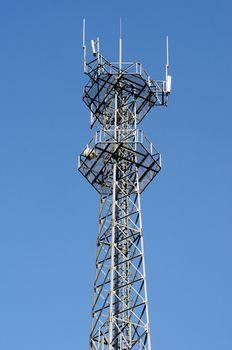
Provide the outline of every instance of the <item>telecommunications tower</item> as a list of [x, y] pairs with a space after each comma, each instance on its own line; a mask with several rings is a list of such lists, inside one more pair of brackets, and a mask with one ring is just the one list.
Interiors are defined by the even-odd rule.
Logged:
[[86, 55], [85, 30], [85, 20], [83, 21], [84, 72], [89, 78], [88, 84], [84, 87], [83, 100], [90, 110], [91, 114], [91, 128], [96, 124], [98, 128], [94, 136], [84, 149], [78, 160], [78, 169], [100, 194], [100, 205], [98, 229], [96, 259], [96, 267], [94, 283], [94, 293], [90, 339], [90, 350], [151, 350], [146, 280], [140, 199], [140, 195], [161, 169], [161, 156], [141, 130], [137, 126], [153, 106], [167, 106], [170, 91], [171, 79], [168, 73], [168, 39], [167, 49], [166, 80], [152, 80], [139, 62], [122, 62], [122, 37], [120, 32], [119, 49], [119, 62], [111, 62], [102, 56], [99, 46], [99, 38], [91, 41], [93, 57], [91, 61], [87, 62]]

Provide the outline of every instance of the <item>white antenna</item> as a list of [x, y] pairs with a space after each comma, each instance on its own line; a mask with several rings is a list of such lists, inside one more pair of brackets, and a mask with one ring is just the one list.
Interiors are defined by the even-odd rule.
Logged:
[[95, 44], [95, 41], [93, 40], [91, 40], [92, 51], [94, 56], [96, 56], [97, 52]]
[[169, 45], [168, 36], [166, 36], [166, 80], [168, 75], [169, 61]]
[[120, 18], [120, 32], [119, 47], [119, 68], [121, 71], [122, 67], [122, 18]]
[[169, 67], [169, 45], [168, 36], [166, 36], [166, 92], [168, 95], [171, 91], [171, 77], [168, 73]]
[[167, 64], [169, 67], [169, 43], [168, 36], [166, 36], [166, 41], [167, 55]]
[[86, 72], [86, 66], [87, 68], [86, 63], [86, 42], [85, 44], [86, 38], [86, 22], [84, 17], [83, 20], [83, 41], [82, 48], [83, 46], [84, 64], [84, 72]]
[[99, 54], [100, 50], [100, 40], [98, 36], [96, 41], [97, 47], [97, 51]]
[[86, 25], [86, 21], [84, 17], [83, 20], [83, 49], [85, 46], [85, 37]]
[[97, 48], [98, 62], [99, 65], [100, 63], [100, 40], [98, 36], [96, 42]]

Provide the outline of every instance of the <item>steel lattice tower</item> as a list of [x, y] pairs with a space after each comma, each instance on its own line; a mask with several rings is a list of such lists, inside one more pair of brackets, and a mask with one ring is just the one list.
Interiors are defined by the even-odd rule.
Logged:
[[94, 294], [90, 340], [90, 350], [97, 350], [151, 350], [146, 280], [140, 199], [140, 194], [161, 170], [161, 156], [141, 130], [137, 126], [153, 106], [165, 106], [170, 92], [170, 82], [171, 78], [168, 74], [168, 60], [166, 67], [166, 80], [162, 81], [152, 80], [145, 71], [140, 63], [132, 62], [122, 62], [122, 39], [120, 35], [119, 62], [110, 62], [101, 55], [99, 48], [99, 39], [92, 41], [93, 60], [86, 63], [85, 28], [84, 24], [83, 46], [84, 50], [84, 71], [90, 79], [84, 89], [83, 100], [91, 111], [91, 128], [95, 123], [99, 128], [93, 138], [87, 145], [79, 157], [78, 169], [100, 194], [100, 206], [96, 258], [96, 269], [94, 283]]

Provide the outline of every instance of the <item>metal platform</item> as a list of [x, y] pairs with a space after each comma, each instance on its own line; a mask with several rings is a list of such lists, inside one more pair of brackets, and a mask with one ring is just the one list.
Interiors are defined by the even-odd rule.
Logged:
[[[79, 157], [78, 166], [79, 171], [83, 174], [95, 189], [101, 194], [108, 195], [112, 193], [112, 175], [113, 177], [112, 166], [113, 162], [117, 161], [119, 167], [122, 166], [126, 166], [128, 171], [127, 182], [127, 191], [130, 193], [137, 190], [135, 184], [136, 181], [135, 174], [138, 170], [139, 186], [139, 193], [143, 192], [147, 185], [151, 182], [161, 169], [161, 156], [148, 139], [142, 130], [137, 129], [125, 130], [119, 129], [115, 134], [115, 130], [101, 130], [97, 131], [94, 137], [87, 145]], [[118, 179], [119, 182], [125, 179]], [[104, 188], [104, 193], [101, 192]]]
[[[112, 125], [114, 121], [114, 109], [115, 93], [124, 97], [121, 100], [121, 106], [128, 111], [126, 122], [131, 123], [136, 115], [136, 121], [138, 125], [153, 106], [161, 106], [166, 105], [166, 82], [162, 81], [152, 80], [146, 72], [140, 63], [134, 62], [129, 62], [123, 63], [120, 69], [117, 62], [111, 63], [100, 55], [100, 58], [94, 60], [87, 65], [87, 70], [86, 74], [91, 78], [84, 89], [83, 100], [91, 111], [96, 119], [103, 125], [107, 122], [105, 117], [107, 114], [108, 123]], [[125, 119], [118, 119], [118, 125], [125, 123]]]

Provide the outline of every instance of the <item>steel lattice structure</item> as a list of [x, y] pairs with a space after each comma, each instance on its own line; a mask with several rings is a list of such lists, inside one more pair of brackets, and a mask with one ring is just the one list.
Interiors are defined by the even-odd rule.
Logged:
[[78, 169], [100, 194], [100, 206], [96, 258], [96, 269], [94, 283], [94, 297], [92, 311], [92, 321], [90, 339], [90, 350], [130, 350], [151, 350], [146, 280], [140, 199], [140, 194], [158, 173], [161, 168], [161, 156], [144, 134], [137, 126], [153, 106], [166, 106], [170, 88], [170, 77], [166, 72], [166, 80], [162, 81], [152, 80], [145, 71], [140, 63], [130, 62], [121, 62], [121, 47], [122, 41], [120, 37], [120, 55], [119, 62], [115, 63], [110, 62], [101, 55], [99, 48], [99, 40], [92, 42], [94, 58], [91, 62], [86, 63], [86, 48], [84, 39], [83, 45], [84, 51], [84, 70], [90, 79], [84, 89], [83, 99], [91, 112], [91, 127], [95, 124], [100, 126], [93, 138], [87, 145], [79, 157]]

